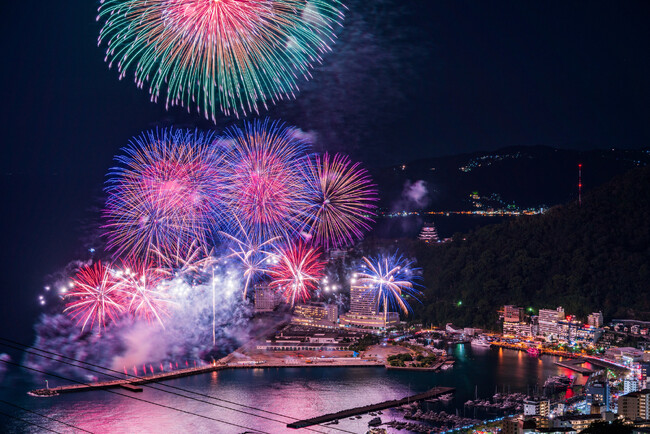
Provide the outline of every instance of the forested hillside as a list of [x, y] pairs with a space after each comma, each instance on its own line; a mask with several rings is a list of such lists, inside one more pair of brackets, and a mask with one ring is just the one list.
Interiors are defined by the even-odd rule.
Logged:
[[582, 207], [575, 203], [554, 207], [544, 215], [516, 218], [502, 224], [484, 227], [468, 234], [456, 235], [453, 242], [442, 245], [429, 245], [419, 242], [411, 247], [423, 270], [425, 298], [422, 305], [414, 304], [417, 319], [436, 324], [451, 322], [458, 325], [472, 325], [496, 328], [497, 309], [504, 304], [515, 304], [536, 309], [563, 306], [567, 312], [585, 317], [589, 312], [602, 310], [607, 319], [625, 317], [650, 318], [650, 168], [645, 167], [633, 170], [594, 190], [583, 198]]

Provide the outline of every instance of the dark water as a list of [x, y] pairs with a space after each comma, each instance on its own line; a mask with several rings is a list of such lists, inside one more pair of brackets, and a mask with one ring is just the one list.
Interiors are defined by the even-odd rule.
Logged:
[[[480, 398], [494, 395], [495, 389], [525, 392], [537, 384], [542, 385], [547, 376], [570, 372], [553, 364], [557, 358], [548, 356], [533, 358], [524, 353], [507, 350], [479, 349], [459, 345], [449, 349], [458, 361], [453, 369], [438, 373], [388, 370], [379, 367], [357, 368], [298, 368], [231, 370], [173, 380], [166, 383], [183, 389], [174, 391], [177, 395], [147, 388], [141, 394], [119, 391], [123, 396], [103, 391], [64, 395], [52, 398], [33, 398], [25, 394], [33, 384], [5, 379], [0, 390], [0, 399], [93, 432], [129, 433], [134, 432], [207, 432], [242, 433], [248, 429], [276, 433], [287, 432], [286, 423], [292, 418], [307, 418], [344, 409], [403, 397], [407, 395], [425, 391], [434, 386], [449, 386], [457, 389], [455, 398], [445, 407], [437, 408], [452, 412], [458, 409], [462, 416], [464, 402], [473, 399], [476, 387]], [[0, 415], [0, 425], [3, 432], [42, 432], [41, 428], [28, 425], [26, 421], [60, 432], [74, 432], [70, 427], [0, 402], [0, 412], [24, 419], [19, 421]], [[344, 420], [332, 427], [313, 427], [320, 432], [335, 433], [334, 427], [356, 433], [365, 431], [370, 416], [364, 415], [362, 419]], [[266, 413], [198, 395], [190, 395], [186, 390], [271, 412]], [[387, 420], [401, 416], [398, 411], [385, 411], [381, 418]], [[187, 395], [213, 404], [190, 399], [180, 395]], [[187, 413], [155, 405], [150, 402], [181, 410]], [[50, 386], [57, 382], [51, 379]]]

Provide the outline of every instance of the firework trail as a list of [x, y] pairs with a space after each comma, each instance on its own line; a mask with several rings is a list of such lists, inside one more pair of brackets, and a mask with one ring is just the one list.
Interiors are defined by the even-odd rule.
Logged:
[[311, 158], [306, 166], [306, 175], [309, 185], [309, 202], [306, 223], [308, 236], [314, 237], [312, 242], [317, 245], [322, 245], [325, 249], [340, 247], [351, 244], [356, 239], [361, 239], [364, 231], [369, 230], [375, 204], [378, 199], [374, 186], [367, 171], [360, 167], [360, 163], [352, 163], [348, 157], [341, 154], [336, 154], [332, 157], [326, 152], [324, 156], [317, 155]]
[[199, 245], [195, 239], [183, 255], [169, 255], [162, 252], [155, 247], [151, 249], [154, 254], [154, 263], [157, 264], [156, 271], [162, 274], [167, 279], [172, 279], [178, 277], [188, 278], [192, 280], [202, 275], [216, 263], [218, 259], [214, 257], [214, 248], [209, 249], [205, 246]]
[[245, 281], [243, 291], [243, 299], [246, 298], [249, 286], [253, 283], [262, 275], [268, 273], [268, 267], [278, 258], [268, 250], [280, 239], [277, 237], [261, 242], [257, 242], [253, 240], [247, 235], [238, 219], [237, 220], [240, 230], [244, 235], [242, 239], [237, 238], [222, 231], [221, 234], [235, 244], [236, 248], [230, 247], [230, 254], [225, 257], [228, 258], [234, 257], [238, 259], [244, 270], [244, 277]]
[[163, 276], [155, 269], [144, 265], [124, 263], [123, 270], [116, 273], [120, 280], [119, 285], [122, 290], [125, 294], [125, 302], [128, 303], [128, 310], [137, 318], [142, 318], [149, 322], [157, 320], [164, 329], [164, 323], [162, 318], [169, 315], [168, 309], [173, 303], [169, 298], [168, 292], [163, 284]]
[[219, 194], [221, 186], [221, 156], [218, 147], [214, 145], [216, 138], [213, 134], [171, 129], [145, 133], [133, 139], [130, 145], [124, 149], [125, 155], [115, 158], [123, 167], [112, 168], [106, 189], [108, 195], [103, 215], [107, 222], [104, 227], [107, 231], [108, 248], [114, 251], [114, 255], [129, 258], [139, 258], [145, 262], [154, 259], [153, 250], [164, 256], [186, 255], [195, 241], [201, 246], [207, 245], [210, 232], [218, 227], [221, 208]]
[[300, 78], [310, 79], [309, 69], [321, 61], [321, 55], [330, 50], [335, 38], [334, 29], [343, 19], [343, 5], [336, 0], [104, 0], [98, 10], [98, 20], [104, 21], [97, 44], [107, 43], [106, 60], [110, 67], [116, 61], [121, 80], [129, 70], [134, 72], [136, 85], [141, 88], [147, 83], [153, 101], [157, 101], [162, 91], [166, 91], [166, 107], [178, 105], [185, 106], [196, 105], [199, 111], [216, 122], [217, 105], [228, 116], [258, 112], [258, 104], [266, 105], [288, 97], [295, 98]]
[[407, 295], [416, 299], [422, 293], [415, 289], [413, 281], [420, 277], [416, 273], [418, 269], [412, 268], [413, 262], [395, 254], [390, 256], [382, 255], [376, 258], [363, 257], [363, 264], [358, 268], [353, 279], [353, 286], [364, 290], [376, 301], [378, 311], [382, 306], [385, 314], [392, 308], [397, 308], [407, 315], [412, 310], [406, 299]]
[[268, 274], [272, 279], [270, 287], [283, 295], [286, 301], [293, 307], [297, 301], [306, 301], [310, 299], [312, 291], [316, 288], [318, 283], [323, 276], [324, 263], [321, 261], [320, 254], [316, 248], [309, 247], [300, 241], [294, 244], [290, 244], [277, 250], [277, 262], [271, 266]]
[[72, 280], [73, 286], [66, 295], [66, 299], [70, 300], [66, 305], [64, 312], [68, 312], [73, 319], [77, 319], [77, 325], [82, 324], [82, 331], [90, 321], [91, 330], [96, 322], [99, 330], [106, 327], [108, 320], [116, 320], [118, 316], [126, 310], [124, 306], [124, 294], [121, 289], [119, 280], [111, 269], [100, 262], [96, 262], [93, 266], [87, 265], [81, 268]]
[[230, 212], [230, 235], [242, 231], [256, 243], [280, 236], [290, 239], [294, 237], [303, 224], [307, 201], [307, 183], [300, 167], [306, 163], [306, 154], [307, 144], [295, 134], [293, 129], [287, 128], [282, 123], [266, 121], [260, 122], [246, 123], [243, 130], [235, 127], [228, 130], [222, 140], [223, 147], [230, 146], [226, 159], [226, 176], [227, 182], [224, 186], [225, 206]]

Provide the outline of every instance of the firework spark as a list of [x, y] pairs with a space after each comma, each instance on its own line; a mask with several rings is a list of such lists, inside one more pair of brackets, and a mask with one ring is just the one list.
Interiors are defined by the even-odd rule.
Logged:
[[213, 256], [213, 250], [201, 245], [195, 240], [184, 253], [183, 255], [168, 255], [155, 248], [151, 249], [155, 256], [154, 263], [158, 264], [155, 270], [167, 278], [172, 279], [178, 277], [190, 278], [190, 280], [205, 273], [209, 269], [219, 260]]
[[[294, 237], [301, 226], [306, 208], [306, 196], [307, 184], [300, 165], [305, 165], [307, 144], [296, 136], [293, 130], [278, 122], [256, 121], [245, 125], [244, 129], [234, 128], [228, 130], [222, 142], [224, 147], [231, 146], [227, 157], [226, 184], [224, 188], [226, 207], [231, 213], [231, 234], [241, 228], [256, 243], [280, 236], [290, 239]], [[235, 216], [241, 224], [235, 224]]]
[[147, 82], [153, 101], [157, 101], [162, 91], [167, 90], [166, 106], [188, 106], [196, 104], [199, 111], [216, 122], [217, 105], [228, 116], [258, 112], [259, 106], [296, 96], [299, 78], [310, 79], [309, 71], [334, 42], [334, 29], [343, 19], [343, 6], [336, 0], [104, 0], [99, 8], [97, 19], [104, 21], [98, 40], [99, 45], [106, 40], [106, 60], [110, 66], [116, 61], [121, 80], [130, 69], [134, 72], [136, 85], [143, 87]]
[[238, 259], [244, 270], [244, 278], [245, 282], [243, 290], [243, 298], [246, 298], [248, 289], [251, 283], [253, 283], [262, 275], [269, 272], [269, 265], [276, 258], [269, 250], [279, 238], [279, 237], [260, 242], [252, 240], [241, 227], [241, 223], [237, 220], [241, 230], [244, 235], [241, 240], [227, 233], [221, 232], [221, 234], [235, 244], [236, 248], [230, 247], [231, 253], [226, 258], [234, 257]]
[[72, 318], [78, 318], [77, 324], [82, 324], [82, 331], [90, 321], [91, 330], [96, 322], [100, 331], [105, 328], [108, 320], [116, 320], [119, 315], [125, 311], [124, 302], [124, 295], [120, 288], [120, 282], [109, 267], [97, 262], [93, 266], [87, 265], [81, 268], [73, 279], [72, 287], [67, 293], [65, 298], [71, 300], [67, 304], [64, 312], [69, 312]]
[[297, 243], [288, 245], [277, 250], [277, 263], [270, 267], [269, 274], [272, 279], [270, 287], [283, 295], [286, 301], [293, 307], [297, 301], [307, 301], [311, 296], [311, 292], [315, 289], [323, 275], [324, 264], [320, 258], [320, 254], [316, 248], [309, 247], [301, 241]]
[[142, 318], [150, 322], [157, 320], [164, 329], [163, 317], [168, 315], [168, 308], [173, 304], [164, 285], [162, 285], [162, 276], [156, 269], [142, 265], [134, 264], [124, 264], [123, 269], [117, 274], [120, 279], [120, 286], [125, 294], [129, 311], [137, 318]]
[[369, 230], [375, 204], [378, 198], [368, 172], [357, 163], [353, 164], [347, 156], [338, 153], [332, 157], [325, 152], [325, 156], [313, 156], [306, 166], [306, 175], [309, 185], [309, 203], [306, 223], [308, 235], [313, 237], [313, 244], [325, 246], [326, 250], [331, 247], [340, 247], [351, 244], [356, 239], [361, 239], [364, 231]]
[[204, 247], [207, 243], [210, 232], [218, 226], [221, 207], [219, 197], [221, 182], [221, 155], [214, 144], [216, 140], [214, 134], [170, 129], [145, 133], [131, 142], [130, 146], [124, 149], [125, 155], [116, 158], [124, 167], [113, 168], [109, 174], [110, 178], [106, 189], [108, 196], [104, 212], [108, 241], [108, 248], [114, 250], [115, 256], [130, 258], [140, 258], [146, 262], [154, 258], [152, 251], [164, 256], [186, 255], [194, 241]]
[[395, 254], [391, 256], [384, 255], [374, 258], [363, 257], [363, 263], [355, 274], [353, 286], [364, 290], [377, 303], [377, 310], [383, 307], [385, 315], [392, 308], [396, 307], [407, 315], [412, 310], [406, 298], [408, 296], [416, 299], [422, 293], [415, 289], [413, 281], [419, 277], [416, 273], [418, 269], [412, 268], [413, 262]]

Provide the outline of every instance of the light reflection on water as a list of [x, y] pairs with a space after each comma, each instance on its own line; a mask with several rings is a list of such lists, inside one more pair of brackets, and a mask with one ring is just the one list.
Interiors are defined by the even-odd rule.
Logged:
[[[508, 350], [480, 349], [459, 345], [450, 348], [457, 361], [455, 368], [440, 373], [386, 370], [378, 367], [350, 368], [306, 368], [242, 369], [223, 371], [168, 381], [170, 385], [300, 419], [307, 418], [344, 409], [403, 397], [407, 395], [425, 391], [434, 386], [457, 387], [456, 397], [445, 407], [440, 404], [436, 410], [464, 413], [463, 402], [474, 398], [475, 389], [483, 399], [492, 396], [495, 391], [527, 392], [537, 385], [541, 388], [547, 376], [573, 373], [552, 363], [558, 358], [547, 356], [535, 358], [523, 353]], [[246, 429], [224, 424], [101, 391], [64, 395], [53, 398], [33, 398], [25, 394], [34, 385], [18, 384], [11, 388], [2, 385], [0, 396], [5, 400], [94, 432], [128, 433], [139, 432], [194, 432], [243, 433]], [[267, 420], [144, 387], [144, 392], [136, 394], [119, 390], [122, 394], [222, 420], [253, 429], [274, 433], [287, 432], [286, 424], [290, 419], [280, 416], [267, 414], [217, 401], [210, 402], [258, 414], [278, 421]], [[70, 428], [53, 421], [0, 404], [0, 410], [59, 432], [73, 432]], [[5, 432], [41, 432], [38, 428], [4, 418], [0, 414], [0, 424]], [[335, 428], [364, 433], [370, 416], [366, 415], [361, 419], [343, 420]], [[383, 420], [399, 417], [402, 413], [395, 411], [384, 411]], [[325, 426], [315, 428], [322, 432], [338, 432]], [[197, 399], [210, 400], [196, 395]]]

